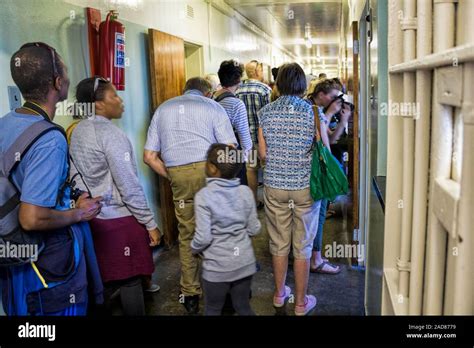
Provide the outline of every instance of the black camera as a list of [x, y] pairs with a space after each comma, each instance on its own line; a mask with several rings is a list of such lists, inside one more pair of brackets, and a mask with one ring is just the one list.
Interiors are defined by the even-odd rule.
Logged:
[[66, 180], [61, 187], [58, 194], [57, 199], [57, 204], [64, 206], [64, 204], [68, 204], [67, 203], [63, 201], [66, 194], [68, 188], [69, 190], [69, 200], [72, 201], [76, 202], [79, 198], [85, 191], [82, 190], [76, 187], [76, 183], [74, 180], [75, 176], [73, 176], [73, 178]]
[[71, 200], [77, 201], [82, 194], [87, 191], [80, 190], [79, 188], [72, 188], [71, 186], [70, 196]]
[[70, 190], [70, 199], [76, 201], [79, 199], [79, 198], [83, 193], [87, 192], [89, 196], [90, 199], [91, 195], [90, 191], [86, 191], [82, 190], [77, 187], [76, 186], [76, 181], [74, 180], [78, 175], [82, 180], [82, 176], [78, 173], [76, 173], [71, 179], [68, 184], [69, 184]]
[[[328, 105], [328, 106], [323, 109], [323, 112], [326, 113], [327, 111], [333, 103], [339, 100], [342, 102], [342, 106], [344, 107], [344, 105], [348, 105], [352, 113], [354, 110], [354, 105], [349, 101], [349, 97], [345, 94], [341, 92], [341, 93], [332, 100]], [[340, 113], [340, 112], [335, 115], [334, 116], [341, 114]], [[338, 119], [341, 117], [337, 117]]]

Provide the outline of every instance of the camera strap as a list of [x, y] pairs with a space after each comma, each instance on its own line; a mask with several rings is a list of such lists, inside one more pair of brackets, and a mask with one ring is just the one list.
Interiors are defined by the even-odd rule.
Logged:
[[26, 101], [22, 106], [22, 108], [29, 110], [40, 116], [41, 116], [47, 121], [51, 123], [53, 123], [50, 118], [48, 114], [42, 107], [37, 104], [32, 102]]
[[70, 177], [70, 184], [72, 184], [75, 182], [73, 181], [76, 176], [80, 176], [79, 177], [84, 185], [90, 198], [92, 198], [92, 194], [83, 176], [77, 167], [71, 155], [69, 153], [70, 162], [73, 164], [76, 171], [76, 175], [75, 173], [71, 179]]
[[[67, 178], [65, 182], [60, 189], [60, 193], [58, 196], [58, 201], [60, 201], [64, 192], [65, 188], [68, 186], [72, 188], [74, 177], [79, 176], [87, 191], [90, 197], [92, 197], [91, 192], [82, 175], [78, 169], [70, 153], [68, 147], [67, 149], [68, 159], [68, 163], [73, 165], [77, 173], [70, 179], [70, 164], [68, 167], [68, 171]], [[27, 101], [23, 104], [22, 108], [29, 110], [42, 117], [48, 122], [54, 124], [57, 128], [64, 136], [67, 143], [67, 137], [66, 133], [62, 127], [51, 120], [47, 112], [40, 106], [33, 102]]]

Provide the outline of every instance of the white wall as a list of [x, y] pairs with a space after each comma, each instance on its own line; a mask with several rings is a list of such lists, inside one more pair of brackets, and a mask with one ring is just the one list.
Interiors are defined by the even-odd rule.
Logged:
[[[361, 15], [364, 9], [365, 5], [368, 0], [348, 0], [349, 8], [349, 23], [351, 23], [354, 21], [359, 21]], [[381, 1], [385, 1], [387, 0], [383, 0]]]
[[[126, 54], [131, 63], [126, 69], [126, 90], [118, 93], [124, 99], [125, 109], [123, 117], [117, 123], [126, 133], [133, 145], [138, 164], [139, 177], [158, 224], [161, 228], [159, 209], [153, 172], [140, 160], [142, 153], [150, 118], [152, 114], [150, 98], [147, 38], [147, 28], [153, 28], [182, 38], [186, 41], [202, 44], [204, 52], [204, 73], [216, 72], [223, 59], [238, 58], [242, 63], [254, 58], [273, 66], [292, 60], [271, 43], [271, 39], [257, 34], [239, 20], [239, 15], [227, 16], [210, 6], [203, 0], [189, 0], [194, 10], [194, 19], [185, 18], [185, 1], [172, 1], [144, 0], [138, 10], [119, 8], [119, 18], [126, 27]], [[84, 8], [89, 7], [100, 9], [104, 18], [111, 0], [1, 0], [0, 21], [0, 66], [4, 67], [0, 72], [0, 117], [9, 112], [7, 86], [14, 85], [9, 72], [10, 56], [25, 42], [41, 41], [46, 42], [56, 48], [66, 63], [71, 83], [69, 91], [69, 101], [73, 103], [76, 84], [87, 76], [89, 63]], [[67, 128], [73, 119], [69, 116], [56, 115], [55, 122]], [[71, 11], [75, 12], [75, 18], [70, 18]], [[27, 25], [18, 25], [18, 23], [30, 23]]]
[[[118, 7], [119, 17], [127, 21], [158, 30], [180, 37], [186, 41], [201, 45], [204, 49], [204, 73], [215, 73], [223, 60], [235, 58], [244, 63], [252, 59], [257, 59], [272, 67], [292, 60], [292, 58], [276, 46], [271, 43], [271, 38], [265, 38], [240, 22], [238, 12], [233, 18], [221, 12], [203, 0], [179, 0], [175, 1], [165, 0], [141, 0], [137, 9], [133, 9], [121, 6]], [[101, 0], [63, 0], [65, 2], [84, 7], [92, 7], [101, 10], [103, 16], [108, 10], [117, 7], [110, 5], [111, 1]], [[190, 5], [194, 11], [194, 19], [186, 17], [186, 5]]]

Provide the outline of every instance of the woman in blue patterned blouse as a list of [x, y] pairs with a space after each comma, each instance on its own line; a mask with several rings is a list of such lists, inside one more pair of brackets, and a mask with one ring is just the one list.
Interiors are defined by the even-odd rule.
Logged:
[[306, 89], [306, 80], [304, 72], [298, 64], [292, 63], [280, 67], [276, 83], [280, 96], [277, 100], [261, 109], [259, 113], [259, 156], [265, 162], [264, 175], [264, 195], [267, 230], [270, 238], [270, 251], [273, 257], [273, 266], [275, 281], [275, 290], [272, 304], [276, 307], [283, 307], [292, 290], [285, 285], [289, 254], [291, 245], [294, 257], [295, 291], [295, 315], [307, 315], [316, 305], [316, 298], [312, 295], [307, 295], [307, 288], [312, 244], [317, 229], [320, 201], [314, 202], [310, 194], [311, 148], [315, 133], [314, 116], [311, 106], [302, 99]]

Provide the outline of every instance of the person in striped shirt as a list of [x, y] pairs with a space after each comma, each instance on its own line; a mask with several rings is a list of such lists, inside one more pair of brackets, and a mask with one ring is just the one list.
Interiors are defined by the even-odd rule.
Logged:
[[[263, 65], [254, 59], [245, 65], [245, 71], [248, 78], [243, 83], [236, 92], [236, 96], [244, 102], [247, 112], [250, 132], [253, 144], [253, 150], [257, 151], [258, 143], [258, 130], [259, 126], [257, 114], [261, 108], [270, 103], [271, 88], [262, 82], [263, 78]], [[247, 168], [247, 178], [249, 187], [251, 188], [257, 202], [258, 172], [260, 164], [257, 160], [256, 162], [248, 163]]]
[[[243, 73], [243, 66], [234, 60], [228, 60], [221, 63], [218, 73], [219, 78], [221, 82], [222, 88], [214, 94], [214, 100], [218, 102], [226, 111], [232, 125], [240, 146], [243, 151], [244, 157], [246, 161], [252, 149], [252, 140], [250, 134], [246, 108], [244, 103], [238, 98], [234, 94], [240, 84]], [[245, 167], [242, 165], [242, 169], [237, 176], [241, 180], [241, 184], [247, 185], [247, 179]]]

